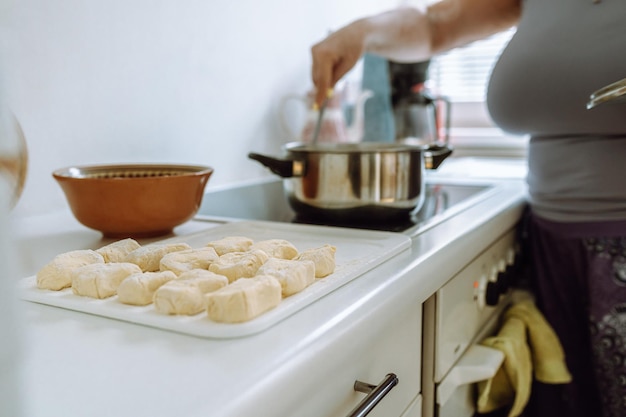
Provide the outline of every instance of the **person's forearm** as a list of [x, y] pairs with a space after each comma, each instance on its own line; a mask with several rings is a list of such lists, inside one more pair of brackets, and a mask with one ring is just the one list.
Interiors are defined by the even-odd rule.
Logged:
[[431, 29], [428, 18], [427, 10], [408, 7], [402, 7], [377, 15], [358, 20], [354, 24], [362, 27], [364, 35], [364, 51], [376, 54], [398, 62], [418, 62], [428, 60], [433, 54], [431, 38]]
[[421, 62], [429, 59], [434, 55], [488, 36], [503, 30], [515, 24], [520, 16], [520, 0], [442, 0], [424, 9], [405, 7], [397, 8], [387, 12], [357, 20], [332, 33], [327, 38], [312, 46], [312, 80], [317, 89], [315, 99], [316, 104], [322, 103], [332, 92], [331, 87], [356, 64], [364, 52], [370, 52], [397, 62]]
[[362, 18], [351, 23], [332, 33], [326, 38], [312, 47], [311, 51], [313, 60], [312, 67], [312, 79], [317, 89], [314, 103], [321, 104], [327, 97], [335, 83], [351, 69], [365, 52], [371, 52], [393, 60], [418, 62], [426, 59], [431, 55], [430, 37], [427, 18], [425, 12], [412, 8], [401, 8], [373, 16]]
[[363, 26], [364, 40], [364, 50], [398, 62], [418, 62], [426, 60], [434, 55], [488, 36], [503, 30], [515, 24], [519, 15], [518, 0], [504, 0], [497, 2], [490, 0], [442, 0], [422, 9], [403, 7], [356, 21], [354, 24]]

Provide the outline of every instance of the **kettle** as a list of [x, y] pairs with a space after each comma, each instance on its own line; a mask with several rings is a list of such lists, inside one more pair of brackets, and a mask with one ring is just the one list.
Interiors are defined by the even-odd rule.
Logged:
[[[334, 95], [329, 99], [324, 110], [317, 142], [322, 143], [354, 143], [362, 141], [364, 130], [364, 103], [374, 94], [369, 90], [362, 90], [356, 94], [353, 100], [349, 100], [348, 91], [343, 88], [337, 88]], [[289, 139], [307, 143], [311, 143], [319, 115], [319, 110], [314, 108], [314, 91], [309, 91], [305, 96], [292, 94], [283, 97], [280, 108], [281, 124]], [[290, 104], [295, 101], [304, 104], [306, 111], [305, 121], [298, 134], [290, 125], [288, 109]]]
[[395, 128], [395, 141], [404, 143], [420, 145], [435, 144], [449, 144], [451, 103], [446, 97], [434, 95], [427, 90], [423, 84], [417, 84], [411, 88], [410, 92], [395, 102], [393, 108]]

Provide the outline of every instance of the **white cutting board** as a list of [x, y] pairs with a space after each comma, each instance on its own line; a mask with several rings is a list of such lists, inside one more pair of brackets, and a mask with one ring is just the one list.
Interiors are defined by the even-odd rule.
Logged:
[[41, 290], [36, 287], [36, 278], [33, 276], [20, 281], [21, 296], [25, 300], [102, 316], [201, 337], [214, 338], [229, 338], [240, 337], [257, 333], [275, 324], [356, 278], [399, 253], [409, 248], [411, 241], [409, 237], [399, 233], [272, 222], [252, 221], [243, 221], [221, 225], [195, 234], [167, 239], [156, 243], [173, 242], [184, 242], [195, 248], [204, 246], [210, 241], [229, 236], [245, 236], [257, 241], [269, 239], [284, 239], [290, 241], [300, 251], [328, 244], [336, 246], [336, 268], [334, 273], [324, 278], [318, 279], [303, 291], [286, 298], [275, 308], [248, 322], [233, 324], [213, 323], [204, 312], [194, 316], [170, 316], [161, 314], [155, 311], [152, 305], [142, 307], [126, 305], [119, 302], [115, 296], [102, 300], [75, 295], [70, 288], [59, 291]]

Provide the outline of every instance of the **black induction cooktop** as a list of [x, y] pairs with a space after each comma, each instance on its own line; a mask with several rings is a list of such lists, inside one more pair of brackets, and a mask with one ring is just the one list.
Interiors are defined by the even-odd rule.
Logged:
[[493, 187], [489, 185], [478, 185], [431, 183], [427, 181], [425, 185], [425, 201], [419, 210], [404, 218], [380, 223], [366, 222], [337, 222], [326, 219], [306, 218], [298, 217], [289, 204], [283, 189], [283, 181], [274, 179], [206, 191], [195, 220], [222, 221], [231, 221], [235, 219], [256, 220], [299, 223], [400, 232], [407, 234], [413, 234], [437, 223], [481, 200]]

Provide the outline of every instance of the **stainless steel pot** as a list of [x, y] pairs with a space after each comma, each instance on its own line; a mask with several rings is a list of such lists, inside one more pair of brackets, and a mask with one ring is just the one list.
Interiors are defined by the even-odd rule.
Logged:
[[366, 221], [378, 222], [406, 218], [414, 211], [420, 208], [424, 200], [424, 169], [436, 169], [452, 151], [448, 146], [433, 146], [425, 147], [394, 143], [376, 143], [372, 142], [354, 143], [304, 144], [299, 142], [287, 144], [285, 148], [286, 157], [280, 158], [254, 153], [247, 156], [263, 164], [276, 174], [284, 178], [284, 189], [290, 205], [300, 218], [324, 219], [349, 222]]

